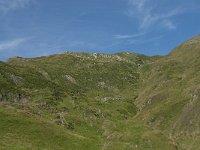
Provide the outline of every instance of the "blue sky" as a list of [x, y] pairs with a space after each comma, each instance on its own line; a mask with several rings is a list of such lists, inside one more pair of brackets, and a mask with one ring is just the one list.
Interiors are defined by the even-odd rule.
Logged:
[[65, 51], [83, 51], [90, 52], [113, 53], [124, 51], [134, 52], [149, 55], [164, 55], [168, 53], [176, 46], [182, 42], [196, 35], [200, 34], [200, 0], [140, 0], [0, 0], [0, 60], [5, 60], [8, 58], [17, 56], [28, 57], [33, 57], [47, 55], [57, 53], [61, 53]]

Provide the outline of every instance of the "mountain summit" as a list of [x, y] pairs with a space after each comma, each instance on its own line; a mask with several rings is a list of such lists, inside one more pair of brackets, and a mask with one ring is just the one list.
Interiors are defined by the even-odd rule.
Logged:
[[189, 61], [187, 62], [195, 60], [200, 57], [200, 47], [199, 49], [200, 41], [200, 35], [199, 35], [197, 36], [196, 36], [188, 40], [177, 47], [170, 53], [175, 59], [179, 59], [183, 61]]

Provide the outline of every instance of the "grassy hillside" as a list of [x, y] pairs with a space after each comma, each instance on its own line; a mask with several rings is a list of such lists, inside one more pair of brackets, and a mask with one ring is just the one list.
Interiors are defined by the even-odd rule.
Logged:
[[95, 149], [96, 144], [92, 144], [97, 140], [87, 138], [83, 136], [78, 135], [52, 123], [48, 121], [46, 121], [40, 118], [36, 118], [32, 116], [30, 118], [30, 114], [27, 114], [27, 112], [8, 109], [1, 109], [0, 112], [0, 120], [1, 118], [0, 128], [1, 132], [0, 133], [0, 141], [1, 149], [17, 149], [15, 150], [24, 149], [22, 150], [29, 149], [36, 149], [34, 150], [42, 149], [53, 149], [51, 150], [58, 149]]
[[200, 37], [196, 37], [187, 41], [176, 48], [167, 56], [159, 60], [155, 63], [144, 67], [141, 77], [143, 80], [139, 93], [139, 95], [135, 103], [140, 110], [140, 113], [138, 113], [137, 119], [142, 119], [145, 124], [150, 127], [154, 129], [159, 129], [175, 142], [179, 149], [198, 149], [200, 146], [197, 141], [199, 141], [199, 133], [200, 121], [199, 114], [200, 74], [200, 69], [199, 67], [200, 63], [199, 59], [200, 55]]
[[[86, 137], [85, 144], [94, 147], [96, 144], [98, 149], [102, 149], [102, 147], [107, 147], [107, 137], [114, 132], [113, 127], [124, 122], [126, 119], [135, 115], [137, 111], [137, 109], [134, 104], [134, 100], [136, 96], [136, 89], [138, 88], [139, 70], [146, 62], [151, 60], [145, 56], [127, 53], [122, 53], [113, 55], [80, 53], [66, 53], [61, 55], [55, 55], [31, 59], [23, 58], [12, 58], [7, 62], [2, 64], [1, 74], [2, 79], [2, 83], [0, 87], [1, 91], [1, 100], [2, 105], [18, 110], [23, 110], [23, 112], [35, 117], [36, 121], [39, 118], [44, 121], [48, 121], [63, 128], [63, 130], [66, 130], [81, 137]], [[89, 139], [96, 141], [91, 144]], [[67, 140], [66, 143], [70, 143], [71, 140]], [[75, 144], [79, 145], [79, 142], [71, 144]], [[42, 143], [43, 139], [40, 140]]]
[[197, 36], [187, 41], [176, 48], [167, 56], [163, 57], [149, 57], [132, 53], [106, 54], [84, 53], [75, 53], [67, 52], [62, 54], [36, 58], [21, 58], [19, 57], [10, 59], [6, 62], [0, 62], [0, 117], [2, 121], [0, 123], [0, 131], [1, 139], [0, 146], [3, 149], [110, 149], [116, 150], [117, 149], [159, 149], [198, 149], [199, 145], [200, 124], [199, 111], [200, 86], [199, 82], [200, 76], [199, 62], [200, 52], [200, 37]]

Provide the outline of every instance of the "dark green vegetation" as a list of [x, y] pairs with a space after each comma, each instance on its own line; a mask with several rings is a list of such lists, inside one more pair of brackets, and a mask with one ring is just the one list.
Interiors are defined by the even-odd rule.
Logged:
[[18, 150], [31, 149], [47, 149], [51, 150], [58, 149], [94, 149], [112, 150], [123, 149], [127, 150], [132, 149], [169, 150], [186, 149], [197, 150], [200, 146], [200, 66], [200, 37], [195, 37], [176, 48], [167, 56], [163, 57], [151, 57], [130, 53], [108, 54], [72, 53], [68, 52], [63, 54], [37, 58], [13, 58], [5, 62], [0, 62], [0, 149], [14, 149]]

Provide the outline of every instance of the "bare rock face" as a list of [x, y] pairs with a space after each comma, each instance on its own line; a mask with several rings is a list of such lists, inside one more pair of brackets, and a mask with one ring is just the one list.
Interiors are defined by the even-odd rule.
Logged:
[[13, 82], [18, 86], [22, 86], [23, 84], [23, 78], [15, 75], [13, 74], [11, 74], [10, 77]]
[[77, 84], [76, 80], [71, 76], [69, 75], [64, 75], [63, 77], [69, 81], [74, 84]]
[[38, 72], [42, 74], [46, 79], [51, 80], [51, 78], [48, 73], [49, 72], [44, 71], [46, 70], [39, 69], [39, 71]]

